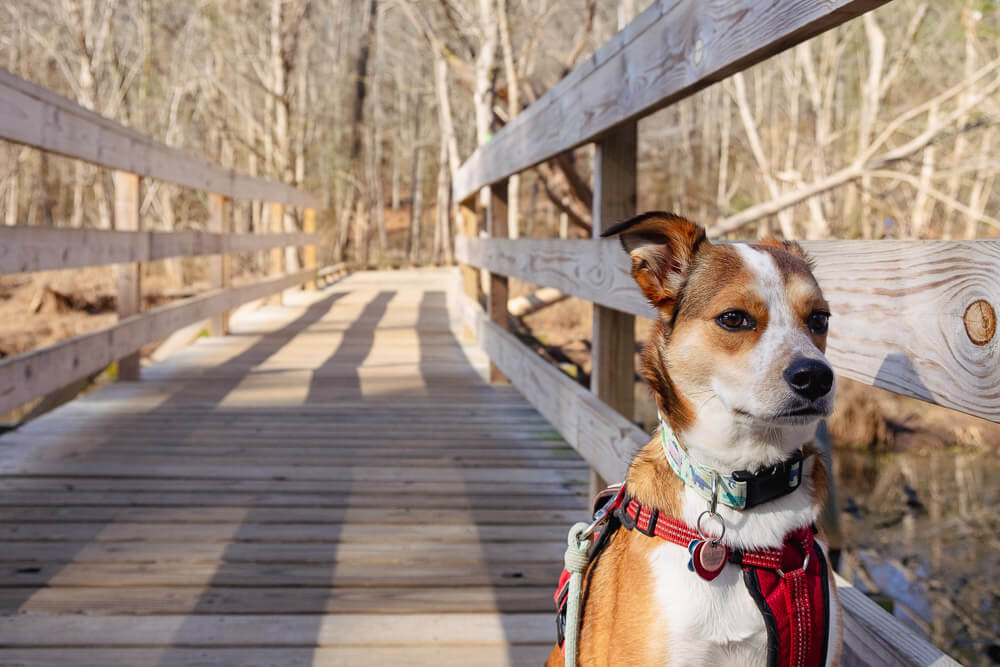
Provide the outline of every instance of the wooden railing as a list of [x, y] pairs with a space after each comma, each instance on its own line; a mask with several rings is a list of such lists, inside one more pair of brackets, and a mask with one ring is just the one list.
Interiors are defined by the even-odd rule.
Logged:
[[[631, 455], [651, 437], [632, 423], [634, 317], [656, 317], [630, 275], [630, 262], [616, 240], [507, 240], [506, 178], [590, 141], [595, 144], [593, 235], [636, 213], [637, 120], [787, 48], [885, 3], [881, 0], [795, 0], [708, 2], [697, 0], [658, 1], [475, 152], [457, 173], [453, 195], [461, 204], [465, 235], [457, 239], [456, 252], [464, 285], [463, 318], [491, 359], [491, 377], [509, 379], [594, 469], [594, 482], [623, 479]], [[802, 242], [817, 263], [815, 272], [836, 317], [828, 342], [828, 357], [842, 376], [1000, 422], [1000, 341], [996, 333], [996, 315], [1000, 302], [1000, 240], [954, 242], [860, 241]], [[507, 331], [507, 277], [561, 290], [594, 303], [591, 387], [589, 391], [535, 354]], [[902, 665], [956, 664], [840, 579], [845, 616], [845, 664]], [[477, 201], [483, 188], [488, 192], [485, 208]], [[488, 286], [480, 284], [480, 269], [488, 272]]]
[[[316, 287], [315, 220], [316, 199], [308, 193], [284, 184], [241, 174], [167, 146], [0, 69], [0, 138], [84, 161], [113, 170], [116, 231], [18, 226], [0, 226], [0, 275], [5, 274], [114, 264], [119, 322], [0, 362], [0, 415], [95, 373], [117, 361], [119, 380], [139, 378], [139, 349], [189, 325], [209, 318], [214, 336], [228, 332], [228, 312], [242, 303], [273, 295], [298, 284]], [[140, 179], [155, 179], [209, 193], [209, 231], [140, 232]], [[141, 263], [173, 257], [209, 256], [210, 292], [141, 313]], [[236, 198], [269, 202], [271, 234], [231, 234], [231, 200]], [[229, 253], [270, 250], [270, 278], [255, 283], [230, 287]], [[304, 233], [283, 233], [284, 206], [301, 208]], [[302, 247], [305, 269], [286, 275], [284, 253], [285, 247]]]

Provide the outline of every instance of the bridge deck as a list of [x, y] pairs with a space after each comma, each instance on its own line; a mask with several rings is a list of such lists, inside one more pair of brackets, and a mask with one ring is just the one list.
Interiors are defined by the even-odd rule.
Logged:
[[550, 594], [561, 564], [566, 526], [582, 517], [586, 470], [583, 463], [514, 389], [484, 383], [485, 356], [460, 341], [446, 305], [452, 273], [442, 270], [354, 274], [320, 293], [288, 293], [285, 306], [269, 306], [234, 318], [232, 336], [201, 340], [165, 361], [145, 368], [143, 382], [112, 384], [0, 438], [0, 664], [112, 665], [540, 664], [554, 636]]

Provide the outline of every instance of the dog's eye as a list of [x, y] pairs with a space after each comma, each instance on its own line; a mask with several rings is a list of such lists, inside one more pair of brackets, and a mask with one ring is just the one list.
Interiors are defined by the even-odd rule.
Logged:
[[729, 310], [717, 316], [716, 321], [721, 327], [729, 331], [751, 330], [756, 329], [756, 321], [747, 313], [740, 310]]
[[828, 329], [828, 322], [830, 317], [830, 313], [822, 311], [813, 311], [807, 318], [807, 325], [812, 333], [817, 334], [825, 334]]

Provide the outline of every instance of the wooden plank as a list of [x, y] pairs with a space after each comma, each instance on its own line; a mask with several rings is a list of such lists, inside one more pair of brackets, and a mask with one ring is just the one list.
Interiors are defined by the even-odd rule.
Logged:
[[[271, 202], [269, 209], [269, 225], [271, 233], [281, 233], [284, 229], [284, 207], [282, 203], [278, 202]], [[270, 252], [270, 259], [269, 272], [272, 277], [284, 274], [285, 264], [285, 254], [283, 248], [272, 248]], [[275, 305], [282, 305], [282, 297], [280, 291], [271, 297], [270, 302]]]
[[[442, 587], [438, 586], [398, 587], [380, 586], [372, 589], [344, 588], [219, 587], [197, 588], [143, 586], [135, 588], [65, 587], [35, 589], [25, 588], [0, 588], [0, 610], [16, 609], [21, 614], [65, 614], [154, 616], [184, 614], [201, 617], [207, 614], [306, 614], [389, 613], [552, 612], [552, 584], [544, 586], [490, 587]], [[0, 665], [4, 655], [0, 648]]]
[[[126, 588], [146, 586], [161, 587], [276, 587], [283, 588], [306, 587], [350, 587], [354, 588], [420, 586], [481, 586], [510, 587], [551, 585], [557, 580], [562, 566], [557, 560], [546, 563], [504, 563], [466, 564], [410, 562], [401, 558], [402, 566], [386, 567], [384, 563], [342, 562], [333, 567], [329, 564], [291, 563], [276, 564], [197, 562], [182, 563], [157, 561], [138, 563], [49, 563], [30, 561], [4, 563], [0, 570], [0, 587], [23, 586]], [[4, 626], [0, 615], [0, 637], [4, 637]]]
[[868, 666], [873, 667], [910, 667], [915, 666], [956, 667], [960, 664], [933, 646], [923, 637], [904, 625], [838, 575], [836, 575], [839, 595], [844, 614], [844, 652], [840, 663], [848, 667]]
[[[507, 310], [507, 303], [509, 299], [508, 279], [506, 275], [495, 273], [489, 273], [489, 287], [488, 310], [491, 321], [500, 328], [506, 331], [509, 327], [509, 314]], [[508, 238], [508, 230], [507, 182], [503, 182], [490, 187], [490, 202], [488, 214], [488, 227], [490, 235], [495, 238]], [[491, 360], [489, 374], [490, 383], [507, 383], [507, 379]]]
[[184, 617], [120, 617], [116, 616], [70, 617], [24, 616], [0, 617], [0, 634], [6, 647], [185, 646], [214, 646], [223, 636], [227, 646], [339, 646], [460, 645], [553, 642], [552, 614], [416, 614], [338, 614], [323, 617], [262, 615], [258, 616], [222, 615], [200, 617], [188, 623]]
[[176, 562], [275, 564], [290, 563], [326, 564], [364, 563], [395, 567], [401, 564], [446, 564], [479, 566], [485, 562], [509, 564], [528, 563], [558, 564], [563, 557], [566, 546], [566, 538], [554, 530], [550, 537], [557, 541], [516, 543], [440, 543], [435, 541], [338, 544], [334, 541], [290, 544], [249, 542], [226, 543], [199, 542], [147, 541], [124, 544], [120, 542], [89, 543], [85, 542], [7, 542], [0, 551], [0, 563], [20, 562], [73, 563], [140, 563], [154, 561], [159, 563]]
[[[113, 174], [114, 186], [114, 223], [117, 229], [125, 231], [138, 231], [140, 227], [140, 178], [134, 174], [116, 170]], [[113, 270], [117, 293], [117, 313], [119, 322], [140, 313], [142, 309], [141, 282], [141, 265], [135, 262], [124, 264], [116, 264]], [[134, 381], [139, 379], [140, 371], [140, 363], [138, 351], [131, 351], [117, 359], [118, 364], [117, 381]]]
[[182, 256], [200, 256], [257, 251], [278, 247], [302, 246], [316, 241], [314, 236], [298, 233], [264, 234], [226, 234], [189, 230], [170, 232], [144, 231], [126, 231], [16, 226], [0, 226], [0, 275], [28, 272], [65, 269], [133, 262], [146, 262]]
[[[594, 303], [592, 318], [592, 355], [591, 390], [599, 399], [631, 421], [634, 416], [634, 395], [635, 315]], [[601, 233], [617, 222], [635, 215], [637, 196], [637, 122], [622, 125], [601, 138], [596, 145], [594, 171], [593, 236], [598, 239]], [[592, 469], [590, 479], [590, 496], [595, 497], [609, 482]]]
[[134, 352], [144, 345], [164, 338], [177, 329], [243, 303], [266, 296], [308, 280], [314, 274], [309, 270], [223, 290], [215, 290], [127, 318], [117, 323], [8, 359], [0, 360], [0, 414], [102, 369], [117, 359]]
[[284, 184], [239, 173], [165, 145], [109, 119], [102, 117], [63, 97], [0, 69], [0, 138], [89, 162], [101, 166], [235, 198], [277, 201], [290, 205], [317, 207], [319, 202], [311, 194]]
[[[987, 326], [989, 313], [1000, 314], [1000, 241], [886, 241], [810, 241], [801, 243], [815, 261], [815, 274], [833, 311], [827, 354], [839, 375], [1000, 423], [1000, 336]], [[564, 292], [642, 317], [656, 317], [629, 274], [630, 262], [616, 240], [588, 241], [471, 239], [456, 238], [456, 256], [459, 261], [541, 285], [556, 287]], [[965, 314], [970, 311], [980, 319], [968, 325]]]
[[[210, 216], [209, 227], [211, 231], [222, 234], [231, 231], [232, 220], [231, 201], [222, 195], [210, 194], [209, 199]], [[209, 273], [211, 287], [217, 289], [227, 288], [230, 284], [230, 258], [225, 254], [220, 254], [212, 257], [209, 261]], [[223, 311], [210, 317], [210, 333], [214, 336], [226, 335], [229, 331], [230, 312]]]
[[[315, 236], [316, 230], [316, 211], [313, 207], [308, 207], [303, 210], [303, 232], [310, 235]], [[309, 269], [317, 269], [318, 266], [317, 261], [316, 246], [314, 242], [303, 247], [303, 252], [304, 268]], [[315, 279], [306, 283], [305, 289], [310, 290], [316, 290], [319, 274]]]
[[466, 667], [470, 665], [489, 665], [499, 667], [543, 664], [552, 647], [552, 640], [544, 643], [513, 646], [495, 645], [477, 645], [469, 647], [441, 646], [305, 648], [223, 648], [215, 647], [187, 648], [172, 646], [168, 648], [106, 649], [0, 649], [0, 663], [12, 665], [30, 665], [34, 667], [134, 667], [138, 665], [156, 665], [160, 667], [229, 667], [236, 665], [243, 667], [341, 667], [348, 665], [356, 667], [382, 667], [386, 665], [406, 665], [410, 667]]
[[466, 300], [463, 315], [467, 324], [476, 334], [477, 341], [512, 383], [559, 432], [568, 443], [606, 480], [623, 480], [628, 463], [637, 449], [649, 441], [650, 437], [585, 388], [534, 353], [511, 334], [494, 325], [476, 304]]
[[179, 518], [176, 523], [160, 523], [116, 521], [110, 524], [100, 522], [52, 523], [0, 523], [0, 540], [6, 542], [24, 540], [55, 542], [66, 541], [89, 541], [93, 543], [168, 540], [172, 542], [223, 542], [228, 541], [252, 543], [278, 542], [283, 544], [314, 543], [324, 544], [383, 543], [432, 540], [439, 544], [474, 543], [546, 542], [567, 529], [563, 523], [518, 525], [481, 523], [447, 524], [433, 524], [413, 523], [396, 525], [388, 532], [383, 525], [362, 523], [244, 523], [238, 518], [229, 523], [188, 523]]
[[453, 186], [455, 201], [462, 201], [480, 189], [594, 139], [622, 123], [644, 117], [756, 63], [879, 6], [888, 0], [776, 0], [765, 4], [754, 0], [661, 0], [654, 3], [582, 64], [493, 136], [490, 142], [478, 148], [457, 172]]

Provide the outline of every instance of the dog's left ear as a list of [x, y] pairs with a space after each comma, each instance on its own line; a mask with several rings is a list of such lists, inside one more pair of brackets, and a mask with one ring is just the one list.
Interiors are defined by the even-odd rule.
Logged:
[[615, 225], [603, 233], [601, 237], [619, 236], [621, 243], [632, 259], [632, 275], [652, 305], [668, 316], [671, 314], [699, 246], [705, 239], [705, 230], [700, 226], [686, 219], [667, 212], [655, 211], [640, 215]]

